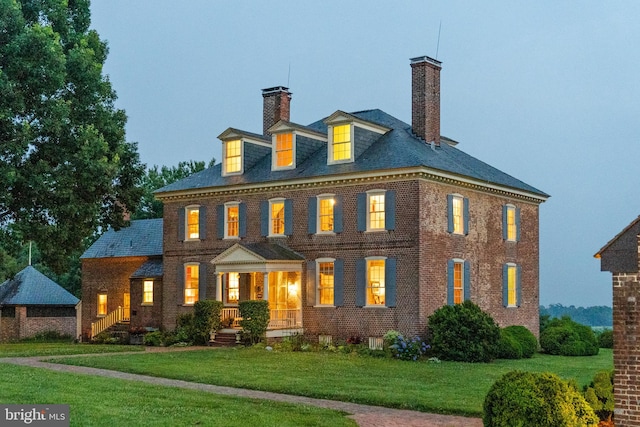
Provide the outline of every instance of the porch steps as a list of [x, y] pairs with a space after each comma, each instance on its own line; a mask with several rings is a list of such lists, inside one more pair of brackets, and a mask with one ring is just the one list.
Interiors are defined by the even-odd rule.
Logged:
[[236, 333], [231, 333], [217, 332], [214, 340], [209, 342], [209, 346], [218, 347], [232, 347], [236, 345]]
[[121, 321], [110, 326], [101, 333], [108, 333], [112, 338], [118, 338], [121, 343], [129, 343], [129, 335], [130, 321]]

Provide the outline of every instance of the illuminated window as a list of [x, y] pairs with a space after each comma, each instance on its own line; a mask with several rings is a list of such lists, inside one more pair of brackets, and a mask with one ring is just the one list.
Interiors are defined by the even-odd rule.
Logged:
[[153, 302], [153, 281], [151, 280], [145, 280], [143, 283], [143, 296], [142, 303], [145, 304], [152, 304]]
[[237, 304], [239, 300], [239, 290], [240, 274], [236, 272], [232, 272], [227, 274], [226, 302], [230, 304]]
[[317, 301], [318, 305], [334, 305], [334, 263], [332, 259], [331, 261], [318, 261], [317, 265], [318, 277], [317, 284], [318, 282], [318, 292]]
[[107, 314], [107, 294], [103, 293], [101, 293], [97, 295], [97, 315], [100, 316], [106, 316]]
[[503, 205], [503, 239], [509, 241], [515, 242], [520, 240], [520, 209], [511, 204]]
[[517, 284], [517, 266], [513, 264], [507, 264], [507, 292], [508, 296], [507, 301], [507, 305], [510, 307], [515, 307], [517, 304], [517, 292], [516, 288]]
[[369, 259], [367, 262], [367, 287], [366, 291], [367, 299], [367, 305], [385, 305], [385, 259]]
[[507, 206], [506, 212], [507, 214], [507, 239], [511, 241], [516, 241], [516, 232], [515, 211], [515, 207], [511, 206]]
[[319, 196], [318, 199], [319, 202], [318, 215], [319, 232], [334, 232], [334, 210], [335, 200], [332, 195], [330, 196]]
[[187, 239], [199, 239], [199, 218], [200, 212], [199, 207], [187, 207], [186, 210], [186, 219]]
[[345, 124], [346, 125], [333, 126], [332, 137], [332, 154], [331, 161], [336, 162], [343, 161], [347, 161], [352, 159], [351, 125]]
[[242, 144], [241, 140], [231, 140], [224, 143], [224, 167], [225, 174], [241, 172], [242, 168]]
[[285, 229], [285, 204], [283, 199], [278, 201], [270, 201], [270, 235], [284, 235]]
[[199, 278], [199, 265], [195, 264], [186, 264], [185, 267], [184, 299], [184, 305], [191, 305], [195, 304], [198, 300]]
[[385, 195], [384, 191], [379, 193], [368, 193], [368, 230], [385, 230]]
[[293, 134], [289, 133], [282, 134], [277, 134], [275, 140], [276, 138], [275, 151], [275, 168], [282, 168], [286, 167], [293, 166]]
[[226, 232], [225, 237], [239, 237], [239, 204], [229, 204], [224, 206], [226, 210], [225, 214], [226, 218], [225, 226]]
[[463, 234], [463, 198], [455, 196], [452, 200], [453, 224], [453, 232], [457, 234]]
[[455, 262], [453, 268], [453, 304], [461, 304], [464, 300], [464, 294], [463, 262]]

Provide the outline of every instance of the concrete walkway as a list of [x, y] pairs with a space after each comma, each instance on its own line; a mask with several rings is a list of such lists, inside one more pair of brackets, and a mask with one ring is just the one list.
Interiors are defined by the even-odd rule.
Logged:
[[[402, 410], [344, 402], [267, 392], [261, 391], [219, 386], [127, 373], [116, 371], [87, 367], [56, 364], [42, 361], [42, 359], [51, 359], [57, 357], [74, 357], [72, 356], [39, 356], [37, 357], [24, 357], [0, 358], [0, 363], [6, 363], [30, 367], [43, 368], [59, 372], [67, 372], [136, 381], [158, 385], [196, 390], [211, 393], [245, 398], [262, 399], [306, 405], [342, 411], [352, 414], [348, 417], [355, 420], [360, 427], [482, 427], [482, 419], [456, 416], [439, 415], [407, 410]], [[106, 355], [103, 353], [91, 355]], [[90, 356], [88, 355], [74, 355], [78, 356]]]

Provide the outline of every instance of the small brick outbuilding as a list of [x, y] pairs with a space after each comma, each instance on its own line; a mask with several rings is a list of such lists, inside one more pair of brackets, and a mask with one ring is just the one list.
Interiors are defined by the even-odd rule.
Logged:
[[0, 285], [0, 341], [7, 341], [28, 338], [42, 332], [55, 331], [65, 335], [76, 336], [77, 323], [76, 318], [76, 307], [80, 300], [30, 265], [11, 278]]

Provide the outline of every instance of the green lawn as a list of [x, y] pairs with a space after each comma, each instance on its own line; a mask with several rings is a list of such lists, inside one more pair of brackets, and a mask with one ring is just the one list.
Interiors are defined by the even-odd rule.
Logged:
[[106, 353], [136, 351], [144, 351], [144, 347], [138, 346], [114, 345], [78, 344], [63, 342], [50, 342], [46, 343], [30, 342], [20, 342], [22, 343], [0, 344], [0, 357], [23, 357], [36, 356], [85, 354], [92, 353]]
[[107, 357], [70, 358], [57, 362], [96, 367], [211, 384], [270, 391], [291, 394], [439, 413], [481, 416], [483, 400], [490, 386], [503, 374], [511, 370], [552, 371], [566, 379], [575, 379], [580, 386], [588, 383], [597, 371], [612, 368], [612, 350], [602, 349], [596, 357], [570, 357], [538, 355], [531, 359], [510, 361], [501, 360], [488, 364], [474, 364], [451, 362], [432, 363], [422, 362], [416, 363], [332, 353], [301, 352], [283, 353], [254, 349], [217, 349], [211, 350], [154, 354], [126, 355], [111, 355]]
[[235, 398], [190, 390], [144, 384], [138, 382], [48, 371], [44, 369], [23, 367], [0, 363], [0, 377], [4, 380], [0, 390], [0, 402], [15, 404], [40, 404], [53, 403], [70, 405], [70, 426], [165, 426], [169, 427], [199, 425], [228, 427], [263, 426], [356, 426], [355, 422], [340, 412], [311, 407], [261, 400]]

